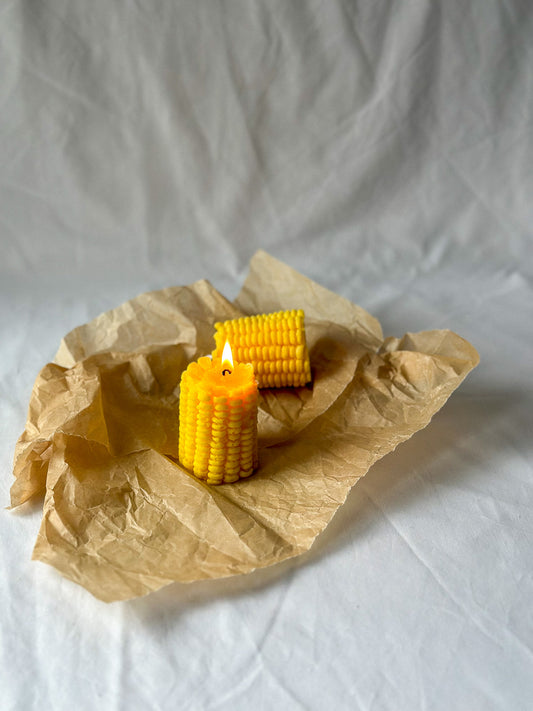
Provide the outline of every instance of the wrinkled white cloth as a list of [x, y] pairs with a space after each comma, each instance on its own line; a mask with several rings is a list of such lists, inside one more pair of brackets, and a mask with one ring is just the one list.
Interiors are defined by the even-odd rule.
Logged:
[[138, 601], [104, 605], [45, 565], [29, 560], [42, 513], [40, 502], [0, 515], [0, 685], [3, 709], [209, 710], [286, 709], [530, 711], [533, 697], [533, 427], [532, 97], [533, 13], [528, 0], [432, 0], [224, 1], [107, 2], [7, 0], [0, 8], [0, 443], [2, 500], [7, 507], [14, 443], [22, 430], [33, 380], [67, 331], [142, 291], [207, 278], [230, 299], [237, 296], [251, 255], [260, 247], [375, 314], [388, 336], [430, 328], [450, 328], [474, 343], [482, 362], [429, 426], [370, 469], [308, 555], [241, 578], [169, 587]]

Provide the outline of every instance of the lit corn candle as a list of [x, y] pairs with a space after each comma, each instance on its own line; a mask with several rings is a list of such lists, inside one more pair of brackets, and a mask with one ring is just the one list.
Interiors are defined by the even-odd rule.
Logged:
[[311, 380], [310, 362], [306, 343], [304, 323], [304, 312], [300, 310], [289, 310], [219, 322], [215, 324], [215, 338], [216, 348], [212, 355], [219, 358], [226, 340], [230, 340], [236, 358], [239, 362], [252, 364], [260, 388], [294, 386], [303, 386]]
[[251, 364], [233, 363], [231, 349], [224, 351], [222, 358], [203, 357], [189, 365], [181, 377], [179, 420], [179, 458], [182, 465], [208, 484], [230, 483], [251, 475], [258, 464], [257, 445], [257, 384]]

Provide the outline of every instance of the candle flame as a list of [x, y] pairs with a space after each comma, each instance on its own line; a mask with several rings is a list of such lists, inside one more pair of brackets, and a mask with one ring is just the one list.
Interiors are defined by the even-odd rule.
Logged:
[[223, 350], [222, 355], [222, 369], [228, 368], [232, 371], [234, 366], [231, 347], [228, 340], [226, 340]]

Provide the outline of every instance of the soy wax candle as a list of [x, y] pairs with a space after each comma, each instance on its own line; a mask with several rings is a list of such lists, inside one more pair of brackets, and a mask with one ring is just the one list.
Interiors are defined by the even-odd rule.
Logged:
[[228, 342], [220, 358], [202, 357], [188, 366], [181, 377], [179, 419], [179, 459], [181, 464], [198, 478], [214, 485], [234, 482], [251, 475], [258, 464], [257, 443], [257, 411], [258, 389], [252, 364], [233, 363], [231, 348]]

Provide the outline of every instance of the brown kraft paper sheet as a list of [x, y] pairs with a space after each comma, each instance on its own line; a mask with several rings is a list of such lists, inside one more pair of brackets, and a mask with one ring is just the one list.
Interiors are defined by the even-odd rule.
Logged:
[[[262, 251], [251, 260], [249, 276], [233, 305], [205, 281], [144, 294], [71, 331], [62, 341], [54, 362], [43, 367], [32, 391], [26, 428], [16, 445], [11, 507], [44, 493], [44, 511], [32, 558], [48, 563], [104, 601], [124, 600], [154, 591], [174, 581], [186, 582], [246, 573], [305, 552], [324, 529], [353, 486], [371, 465], [426, 425], [479, 360], [476, 350], [466, 341], [450, 331], [437, 330], [384, 339], [378, 322], [360, 307], [322, 287]], [[242, 315], [303, 308], [314, 382], [305, 388], [261, 390], [259, 417], [260, 467], [250, 479], [213, 488], [197, 480], [177, 463], [179, 379], [188, 362], [213, 351], [214, 322]]]

